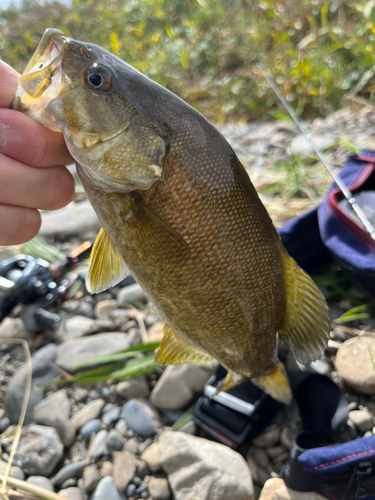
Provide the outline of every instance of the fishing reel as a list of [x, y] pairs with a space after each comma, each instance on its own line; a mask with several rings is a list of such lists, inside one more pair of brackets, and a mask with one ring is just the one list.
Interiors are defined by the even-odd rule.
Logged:
[[61, 262], [51, 265], [43, 259], [22, 254], [8, 259], [0, 263], [0, 324], [12, 311], [16, 305], [21, 304], [25, 306], [21, 312], [21, 317], [28, 330], [35, 331], [44, 327], [52, 330], [61, 320], [60, 316], [48, 310], [48, 309], [56, 306], [68, 298], [68, 293], [75, 282], [79, 279], [83, 280], [83, 276], [73, 273], [64, 274], [67, 269], [78, 263], [79, 257], [91, 249], [92, 243], [86, 242], [73, 252], [67, 255]]

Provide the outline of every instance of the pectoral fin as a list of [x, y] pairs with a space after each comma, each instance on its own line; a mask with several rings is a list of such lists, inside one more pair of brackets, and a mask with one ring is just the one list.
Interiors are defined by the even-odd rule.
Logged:
[[112, 241], [103, 228], [101, 228], [99, 232], [93, 247], [90, 258], [89, 268], [86, 280], [86, 287], [90, 293], [98, 293], [110, 287], [115, 285], [126, 277], [127, 271], [123, 260]]
[[178, 364], [187, 362], [196, 363], [211, 363], [214, 359], [207, 354], [201, 351], [197, 348], [186, 342], [175, 334], [173, 330], [165, 322], [163, 330], [164, 336], [158, 349], [155, 359], [156, 363], [163, 365]]
[[296, 359], [302, 363], [308, 363], [318, 358], [323, 354], [328, 342], [330, 329], [328, 313], [328, 307], [324, 298], [318, 288], [313, 281], [296, 263], [286, 252], [283, 256], [286, 282], [286, 311], [284, 324], [279, 333]]

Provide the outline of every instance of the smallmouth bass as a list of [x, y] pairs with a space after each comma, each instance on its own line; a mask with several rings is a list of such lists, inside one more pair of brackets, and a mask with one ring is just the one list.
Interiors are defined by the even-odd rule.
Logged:
[[88, 291], [99, 292], [121, 281], [129, 269], [155, 305], [164, 320], [164, 336], [156, 356], [160, 364], [219, 361], [229, 372], [220, 389], [226, 389], [249, 378], [275, 398], [287, 404], [292, 397], [284, 366], [277, 360], [277, 335], [281, 336], [298, 361], [305, 363], [316, 359], [324, 352], [329, 332], [328, 310], [324, 299], [314, 283], [285, 251], [277, 233], [246, 172], [227, 141], [203, 116], [176, 96], [102, 48], [67, 38], [57, 30], [50, 29], [45, 32], [39, 46], [20, 79], [13, 107], [29, 115], [50, 129], [63, 132], [69, 151], [76, 160], [78, 174], [102, 225], [92, 252], [87, 282]]

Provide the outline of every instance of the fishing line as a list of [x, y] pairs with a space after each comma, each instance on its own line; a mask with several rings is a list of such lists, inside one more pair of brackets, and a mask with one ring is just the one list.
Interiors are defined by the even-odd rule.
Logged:
[[264, 68], [258, 63], [257, 67], [267, 82], [290, 115], [293, 120], [307, 141], [327, 170], [353, 210], [356, 214], [366, 230], [375, 242], [375, 229], [364, 213], [362, 209], [355, 200], [355, 198], [345, 184], [338, 175], [335, 174], [332, 167], [325, 159], [320, 149], [312, 142], [312, 134], [306, 130], [297, 117], [293, 109], [283, 96], [282, 96], [273, 80], [268, 76]]

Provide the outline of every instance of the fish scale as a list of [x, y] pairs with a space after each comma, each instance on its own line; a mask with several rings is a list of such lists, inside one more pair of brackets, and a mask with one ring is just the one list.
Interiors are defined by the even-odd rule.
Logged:
[[[284, 366], [277, 360], [277, 336], [279, 332], [298, 361], [307, 362], [320, 357], [327, 343], [329, 328], [327, 305], [315, 284], [286, 253], [268, 214], [242, 165], [225, 139], [204, 117], [176, 96], [100, 47], [66, 38], [56, 30], [47, 30], [38, 49], [21, 77], [15, 107], [52, 129], [62, 131], [70, 152], [76, 161], [78, 174], [102, 225], [91, 255], [86, 287], [92, 292], [99, 292], [121, 281], [129, 270], [144, 289], [164, 319], [164, 336], [155, 358], [158, 363], [209, 362], [214, 358], [227, 368], [228, 374], [220, 387], [224, 390], [248, 378], [278, 400], [288, 403], [292, 397]], [[45, 53], [49, 54], [42, 71], [34, 66], [45, 58]]]

